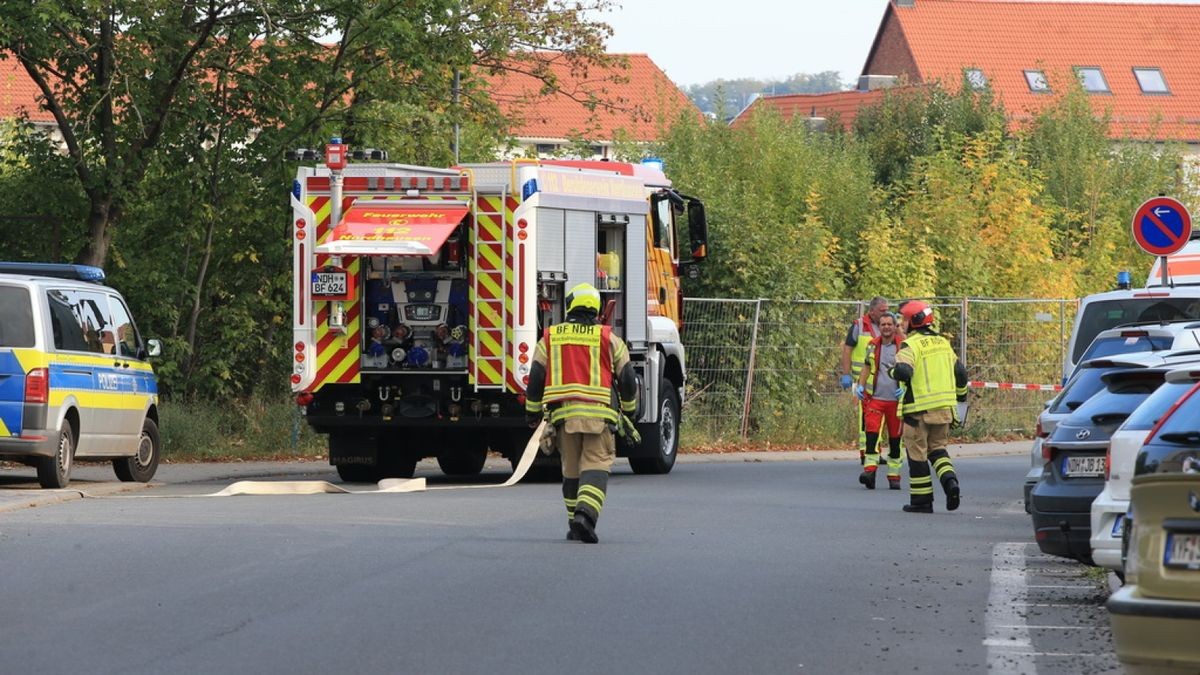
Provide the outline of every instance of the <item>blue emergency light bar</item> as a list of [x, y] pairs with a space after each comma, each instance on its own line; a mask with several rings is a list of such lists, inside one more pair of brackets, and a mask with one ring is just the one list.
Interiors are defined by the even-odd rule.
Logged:
[[39, 263], [19, 262], [0, 262], [0, 273], [59, 278], [98, 283], [102, 283], [106, 278], [103, 270], [99, 267], [77, 264]]

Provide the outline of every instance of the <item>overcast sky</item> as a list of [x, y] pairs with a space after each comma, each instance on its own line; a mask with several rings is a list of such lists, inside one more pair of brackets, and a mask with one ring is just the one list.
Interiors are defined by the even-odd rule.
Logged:
[[[681, 87], [721, 78], [734, 79], [742, 77], [781, 79], [798, 72], [815, 73], [830, 70], [839, 71], [844, 82], [857, 81], [888, 0], [732, 0], [721, 2], [694, 0], [616, 0], [623, 5], [603, 18], [615, 29], [608, 48], [611, 52], [646, 53]], [[1156, 0], [1173, 4], [1200, 4], [1193, 0]], [[1144, 3], [1148, 0], [1100, 0]]]

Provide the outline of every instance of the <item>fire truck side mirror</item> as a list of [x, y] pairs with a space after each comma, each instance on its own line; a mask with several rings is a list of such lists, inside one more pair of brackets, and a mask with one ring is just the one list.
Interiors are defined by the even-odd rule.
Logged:
[[708, 231], [705, 208], [703, 203], [699, 199], [691, 198], [687, 204], [688, 226], [692, 262], [702, 262], [707, 256]]

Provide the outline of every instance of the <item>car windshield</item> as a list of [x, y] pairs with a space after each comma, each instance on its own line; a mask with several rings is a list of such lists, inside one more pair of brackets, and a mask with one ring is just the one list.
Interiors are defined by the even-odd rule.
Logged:
[[1188, 319], [1200, 319], [1200, 298], [1192, 297], [1175, 298], [1153, 297], [1141, 297], [1099, 301], [1088, 303], [1085, 307], [1077, 325], [1073, 354], [1073, 361], [1077, 362], [1083, 359], [1083, 354], [1099, 332], [1125, 324], [1168, 321]]
[[0, 286], [0, 348], [29, 348], [35, 346], [34, 327], [32, 315], [32, 306], [29, 292], [24, 288], [16, 286]]
[[1112, 364], [1103, 366], [1082, 367], [1077, 370], [1074, 376], [1067, 384], [1061, 393], [1053, 402], [1049, 409], [1051, 414], [1066, 414], [1075, 410], [1105, 387], [1101, 379], [1103, 374], [1116, 369], [1130, 367], [1126, 365]]
[[1092, 342], [1083, 356], [1083, 360], [1129, 353], [1159, 351], [1168, 349], [1172, 346], [1173, 340], [1170, 336], [1150, 336], [1142, 333], [1134, 336], [1114, 336], [1098, 338]]
[[1136, 409], [1125, 422], [1120, 429], [1130, 431], [1147, 431], [1153, 428], [1163, 414], [1184, 394], [1193, 387], [1193, 383], [1189, 382], [1164, 383]]
[[1200, 390], [1200, 383], [1192, 386], [1191, 390], [1180, 404], [1163, 423], [1156, 433], [1154, 441], [1164, 441], [1170, 443], [1200, 446]]

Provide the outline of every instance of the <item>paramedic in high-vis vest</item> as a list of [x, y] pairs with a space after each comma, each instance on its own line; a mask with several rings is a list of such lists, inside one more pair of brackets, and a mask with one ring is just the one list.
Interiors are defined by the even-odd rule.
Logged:
[[946, 509], [952, 511], [958, 508], [960, 501], [960, 487], [947, 447], [950, 426], [955, 420], [957, 403], [966, 400], [968, 379], [967, 372], [948, 340], [933, 330], [934, 313], [930, 306], [920, 301], [910, 301], [902, 306], [901, 313], [906, 337], [897, 353], [896, 362], [891, 374], [906, 390], [902, 403], [903, 425], [903, 441], [908, 454], [910, 485], [910, 503], [902, 507], [905, 512], [933, 513], [933, 491], [930, 461], [946, 496]]
[[[867, 312], [852, 323], [843, 344], [841, 364], [842, 372], [840, 383], [842, 389], [847, 390], [858, 380], [865, 361], [867, 348], [871, 341], [879, 335], [878, 323], [881, 316], [888, 312], [889, 303], [884, 297], [876, 296], [869, 302]], [[854, 400], [856, 425], [858, 430], [857, 448], [860, 455], [860, 463], [865, 463], [866, 446], [865, 423], [861, 401], [856, 398]]]
[[896, 356], [904, 337], [898, 330], [896, 317], [888, 312], [879, 318], [880, 335], [869, 343], [865, 364], [855, 388], [856, 397], [862, 402], [866, 435], [866, 454], [859, 480], [868, 489], [875, 489], [877, 465], [880, 458], [877, 450], [882, 432], [886, 431], [889, 449], [886, 458], [889, 489], [900, 490], [903, 461], [901, 453], [901, 421], [899, 415], [898, 402], [904, 391], [889, 374], [896, 361]]
[[[548, 328], [535, 350], [526, 393], [526, 417], [530, 427], [538, 427], [546, 413], [554, 427], [557, 448], [561, 456], [563, 477], [562, 492], [568, 516], [569, 539], [597, 544], [596, 525], [606, 499], [606, 486], [615, 454], [614, 432], [619, 425], [633, 426], [626, 416], [634, 415], [637, 407], [637, 379], [624, 341], [612, 333], [610, 326], [597, 324], [601, 303], [599, 291], [590, 284], [579, 284], [566, 297], [567, 321]], [[620, 411], [612, 408], [614, 382], [619, 393]]]

